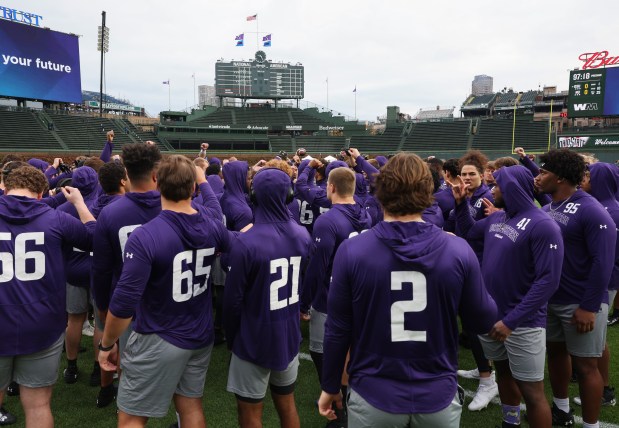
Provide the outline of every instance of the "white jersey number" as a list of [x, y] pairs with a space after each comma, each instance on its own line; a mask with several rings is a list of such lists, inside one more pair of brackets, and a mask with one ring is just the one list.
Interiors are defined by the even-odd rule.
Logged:
[[[214, 255], [216, 249], [212, 248], [206, 249], [190, 250], [178, 253], [173, 260], [173, 299], [177, 302], [184, 302], [194, 297], [198, 296], [207, 290], [207, 285], [211, 269], [211, 265], [205, 265], [205, 259], [210, 256]], [[195, 257], [194, 273], [189, 269], [183, 271], [183, 261], [187, 265], [193, 263]], [[195, 284], [193, 279], [204, 276], [204, 280], [199, 280]]]
[[[281, 278], [274, 281], [270, 284], [270, 311], [278, 310], [299, 302], [299, 280], [301, 257], [291, 257], [290, 260], [283, 258], [270, 261], [270, 273], [273, 274], [281, 273]], [[288, 277], [289, 265], [292, 265], [292, 275], [291, 282], [292, 287], [290, 297], [279, 300], [279, 289], [286, 286], [288, 283]]]
[[132, 232], [132, 231], [141, 226], [142, 225], [138, 224], [136, 225], [132, 225], [124, 226], [120, 228], [118, 233], [119, 237], [119, 241], [121, 252], [121, 260], [125, 261], [124, 260], [123, 256], [124, 254], [124, 250], [129, 237]]
[[314, 217], [312, 209], [306, 201], [299, 201], [300, 205], [300, 223], [305, 225], [309, 225], [313, 223], [313, 219]]
[[412, 283], [412, 297], [410, 300], [396, 301], [391, 306], [391, 336], [392, 342], [414, 341], [421, 342], [427, 342], [426, 331], [416, 330], [406, 330], [404, 327], [405, 313], [410, 312], [420, 312], [426, 309], [427, 305], [427, 287], [425, 275], [419, 272], [397, 271], [391, 273], [391, 290], [400, 291], [404, 283]]
[[[41, 251], [26, 251], [26, 245], [27, 241], [33, 241], [35, 245], [44, 246], [44, 232], [19, 233], [15, 238], [14, 249], [14, 254], [7, 252], [0, 253], [0, 262], [2, 266], [2, 273], [0, 276], [0, 283], [11, 281], [14, 278], [21, 281], [31, 281], [38, 280], [44, 277], [46, 271], [45, 264], [45, 254]], [[0, 235], [0, 241], [11, 241], [11, 234], [8, 232], [2, 232]], [[26, 266], [28, 260], [32, 260], [33, 271], [27, 272]]]

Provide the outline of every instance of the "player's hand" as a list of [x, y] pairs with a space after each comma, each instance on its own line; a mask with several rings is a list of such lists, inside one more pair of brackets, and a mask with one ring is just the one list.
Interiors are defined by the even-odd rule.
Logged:
[[202, 151], [203, 150], [207, 150], [209, 148], [209, 144], [207, 143], [202, 143], [200, 147]]
[[303, 321], [310, 321], [311, 317], [309, 311], [308, 313], [300, 312], [300, 320]]
[[356, 160], [361, 154], [360, 153], [358, 149], [354, 148], [349, 148], [349, 153], [350, 153], [352, 158]]
[[507, 327], [501, 320], [497, 321], [489, 333], [489, 336], [493, 339], [502, 342], [506, 340], [513, 331]]
[[484, 206], [484, 210], [485, 216], [489, 216], [495, 212], [500, 211], [500, 209], [495, 207], [493, 203], [488, 199], [486, 198], [482, 198], [482, 202]]
[[144, 143], [147, 145], [157, 146], [156, 145], [156, 143], [150, 140], [149, 140]]
[[201, 167], [196, 165], [195, 167], [196, 179], [196, 184], [199, 185], [204, 183], [207, 182], [205, 174], [205, 172]]
[[446, 179], [445, 180], [451, 188], [456, 204], [462, 203], [465, 199], [467, 195], [467, 192], [469, 185], [464, 183], [462, 178], [459, 174], [456, 178], [455, 182], [451, 182]]
[[114, 161], [121, 161], [120, 155], [113, 155], [111, 159]]
[[114, 132], [113, 130], [109, 130], [106, 135], [107, 137], [107, 141], [112, 142], [113, 142], [114, 136], [115, 138]]
[[59, 169], [58, 168], [61, 163], [63, 163], [62, 158], [54, 158], [54, 160], [52, 165], [55, 169]]
[[595, 323], [595, 313], [587, 311], [581, 308], [577, 308], [574, 312], [570, 323], [575, 325], [578, 333], [582, 333], [581, 334], [590, 332], [594, 329]]
[[66, 186], [61, 188], [62, 191], [67, 201], [74, 205], [76, 205], [84, 202], [82, 195], [78, 188], [73, 187], [69, 186]]
[[115, 343], [113, 347], [110, 351], [99, 351], [98, 357], [98, 361], [100, 366], [103, 370], [112, 372], [117, 370], [118, 356], [118, 345]]
[[332, 403], [336, 403], [336, 408], [341, 409], [343, 408], [341, 391], [336, 394], [330, 394], [323, 391], [322, 392], [318, 402], [319, 413], [323, 416], [330, 420], [334, 420], [338, 418], [335, 412], [332, 407]]
[[527, 155], [522, 147], [517, 147], [514, 149], [514, 153], [519, 155], [522, 159], [523, 158]]

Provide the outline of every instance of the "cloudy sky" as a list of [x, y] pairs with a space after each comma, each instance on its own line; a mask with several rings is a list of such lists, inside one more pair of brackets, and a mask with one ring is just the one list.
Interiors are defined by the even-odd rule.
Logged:
[[[213, 84], [216, 59], [236, 60], [252, 58], [256, 50], [255, 37], [248, 32], [256, 31], [256, 23], [246, 21], [246, 16], [258, 14], [260, 32], [272, 33], [272, 47], [265, 49], [268, 58], [305, 65], [305, 101], [327, 106], [327, 77], [329, 109], [353, 116], [355, 107], [353, 88], [357, 87], [357, 118], [372, 121], [385, 114], [387, 105], [399, 105], [402, 111], [413, 115], [421, 108], [459, 106], [470, 92], [471, 81], [476, 74], [493, 75], [495, 92], [505, 87], [524, 91], [546, 85], [557, 85], [559, 90], [568, 90], [568, 70], [580, 66], [579, 53], [608, 50], [613, 57], [619, 55], [619, 39], [615, 24], [619, 11], [619, 0], [599, 0], [590, 2], [523, 0], [508, 2], [472, 0], [468, 1], [420, 0], [347, 1], [341, 0], [252, 0], [203, 1], [115, 0], [99, 1], [57, 0], [49, 1], [1, 0], [0, 5], [42, 15], [44, 25], [54, 30], [80, 34], [80, 45], [82, 90], [99, 91], [99, 54], [96, 49], [97, 31], [103, 9], [107, 12], [107, 25], [110, 29], [110, 51], [106, 57], [107, 93], [145, 107], [151, 116], [168, 109], [168, 87], [161, 82], [171, 79], [171, 109], [182, 110], [194, 103], [194, 71], [196, 85]], [[247, 40], [244, 47], [235, 47], [234, 37], [245, 31]]]

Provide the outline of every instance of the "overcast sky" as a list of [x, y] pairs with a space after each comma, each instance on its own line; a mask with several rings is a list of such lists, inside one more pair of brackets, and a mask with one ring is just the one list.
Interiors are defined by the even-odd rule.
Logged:
[[[258, 14], [259, 32], [272, 33], [272, 47], [264, 49], [272, 61], [301, 62], [305, 67], [305, 101], [327, 106], [327, 77], [329, 109], [354, 116], [355, 102], [353, 88], [357, 87], [357, 118], [374, 121], [390, 105], [399, 105], [402, 112], [414, 114], [421, 108], [459, 106], [470, 92], [472, 78], [479, 73], [493, 76], [495, 92], [505, 87], [523, 91], [556, 84], [559, 90], [568, 90], [568, 70], [582, 65], [578, 58], [581, 53], [608, 50], [611, 56], [619, 55], [619, 37], [616, 27], [619, 5], [617, 0], [577, 1], [453, 1], [385, 0], [381, 1], [307, 0], [200, 1], [118, 0], [97, 1], [59, 0], [48, 1], [0, 0], [0, 5], [42, 15], [43, 25], [51, 29], [80, 35], [81, 77], [83, 90], [99, 91], [99, 54], [96, 49], [97, 31], [103, 9], [107, 12], [107, 25], [110, 29], [110, 50], [106, 57], [106, 93], [128, 99], [154, 115], [168, 108], [168, 87], [161, 82], [170, 79], [172, 110], [184, 109], [194, 103], [194, 71], [196, 85], [213, 84], [216, 59], [252, 59], [256, 49], [255, 36], [247, 33], [257, 30], [255, 22], [246, 22], [246, 16]], [[235, 47], [235, 36], [245, 31], [245, 47]]]

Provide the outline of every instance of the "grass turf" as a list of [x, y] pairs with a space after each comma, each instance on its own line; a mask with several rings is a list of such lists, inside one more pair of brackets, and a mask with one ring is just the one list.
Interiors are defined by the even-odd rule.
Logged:
[[[59, 373], [59, 378], [53, 392], [52, 407], [56, 427], [83, 427], [92, 428], [115, 427], [117, 422], [116, 408], [114, 404], [100, 410], [95, 405], [98, 388], [89, 386], [89, 377], [92, 370], [93, 361], [92, 338], [84, 337], [81, 344], [87, 347], [87, 351], [79, 355], [78, 364], [80, 371], [80, 376], [76, 384], [66, 385], [62, 378], [62, 372], [66, 366], [64, 354]], [[203, 402], [207, 422], [210, 427], [224, 428], [237, 426], [236, 405], [234, 396], [226, 391], [226, 386], [229, 355], [225, 345], [220, 345], [214, 349], [207, 377]], [[315, 404], [320, 392], [320, 388], [312, 361], [301, 359], [298, 380], [295, 396], [302, 427], [325, 427], [326, 420], [318, 414]], [[461, 427], [481, 428], [501, 425], [501, 411], [498, 405], [492, 404], [486, 409], [479, 412], [472, 412], [465, 408], [471, 400], [467, 398], [462, 414]], [[611, 352], [611, 386], [619, 384], [619, 326], [608, 328], [608, 341]], [[273, 405], [268, 396], [265, 401], [263, 421], [264, 427], [279, 427], [279, 422]], [[12, 427], [24, 427], [24, 417], [17, 397], [5, 397], [5, 406], [18, 417], [18, 422]], [[174, 408], [171, 404], [167, 417], [160, 419], [151, 419], [147, 426], [166, 428], [176, 420]], [[602, 408], [600, 420], [606, 422], [619, 423], [619, 406]], [[470, 350], [460, 349], [460, 367], [464, 369], [474, 368], [474, 362]], [[308, 323], [304, 323], [301, 351], [307, 354]], [[477, 386], [477, 381], [461, 379], [461, 385], [466, 389], [474, 392]], [[578, 388], [576, 384], [570, 384], [570, 397], [578, 396]], [[550, 387], [546, 376], [546, 396], [551, 401]], [[576, 415], [581, 415], [580, 407], [572, 405]], [[529, 426], [523, 421], [522, 427]]]

